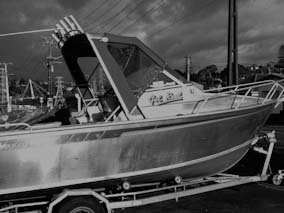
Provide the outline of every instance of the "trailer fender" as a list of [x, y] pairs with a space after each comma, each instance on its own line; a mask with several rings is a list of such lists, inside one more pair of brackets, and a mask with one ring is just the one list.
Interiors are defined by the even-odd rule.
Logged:
[[72, 190], [65, 190], [60, 194], [59, 194], [57, 198], [51, 202], [48, 206], [48, 210], [47, 213], [53, 213], [54, 207], [59, 204], [63, 202], [66, 198], [73, 197], [81, 197], [90, 196], [94, 197], [102, 206], [104, 204], [106, 208], [107, 212], [107, 213], [111, 213], [111, 209], [109, 207], [109, 201], [101, 195], [95, 191], [91, 189], [76, 189]]

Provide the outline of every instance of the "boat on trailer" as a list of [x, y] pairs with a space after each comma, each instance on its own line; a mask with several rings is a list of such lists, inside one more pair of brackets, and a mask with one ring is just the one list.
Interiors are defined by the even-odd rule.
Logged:
[[[171, 69], [164, 60], [136, 38], [106, 34], [102, 36], [94, 36], [85, 32], [72, 16], [66, 18], [57, 25], [58, 28], [53, 35], [59, 46], [66, 63], [77, 86], [82, 102], [81, 111], [71, 114], [72, 125], [64, 126], [48, 124], [44, 125], [26, 125], [25, 129], [0, 132], [0, 200], [3, 202], [26, 199], [30, 197], [51, 196], [65, 189], [90, 188], [101, 188], [112, 190], [121, 184], [127, 186], [157, 182], [164, 183], [174, 180], [178, 183], [181, 179], [194, 180], [218, 174], [230, 168], [238, 162], [255, 142], [255, 136], [266, 121], [271, 111], [282, 99], [283, 91], [276, 100], [271, 97], [278, 86], [277, 82], [252, 83], [229, 91], [214, 93], [205, 93], [190, 83], [187, 83]], [[271, 90], [265, 98], [249, 96], [253, 88], [271, 85]], [[98, 79], [101, 83], [97, 91], [92, 90], [90, 84]]]

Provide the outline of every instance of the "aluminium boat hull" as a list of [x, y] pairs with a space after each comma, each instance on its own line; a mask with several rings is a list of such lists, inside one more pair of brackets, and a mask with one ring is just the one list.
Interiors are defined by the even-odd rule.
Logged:
[[248, 150], [255, 135], [267, 119], [275, 103], [270, 102], [265, 104], [244, 108], [197, 115], [179, 116], [160, 119], [147, 119], [139, 121], [128, 121], [115, 123], [93, 124], [28, 131], [17, 131], [4, 134], [0, 137], [0, 196], [1, 200], [12, 197], [28, 196], [29, 193], [40, 195], [56, 190], [61, 190], [66, 187], [110, 187], [127, 180], [133, 184], [147, 182], [166, 181], [178, 175], [193, 179], [213, 175], [228, 169], [238, 162]]

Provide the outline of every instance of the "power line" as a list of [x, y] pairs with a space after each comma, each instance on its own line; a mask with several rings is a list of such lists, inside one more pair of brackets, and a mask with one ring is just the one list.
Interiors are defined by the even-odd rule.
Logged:
[[132, 26], [143, 18], [148, 14], [153, 11], [156, 10], [162, 6], [166, 1], [165, 0], [161, 0], [157, 2], [156, 3], [156, 4], [145, 12], [143, 15], [136, 19], [129, 25], [122, 29], [118, 34], [120, 34], [124, 32], [130, 27]]
[[[186, 18], [193, 16], [194, 15], [190, 13], [191, 14], [188, 14], [184, 16], [183, 16], [179, 19], [178, 19], [172, 23], [167, 25], [168, 26], [163, 27], [160, 29], [148, 35], [148, 37], [153, 36], [151, 35], [157, 34], [165, 30], [178, 23]], [[201, 12], [201, 11], [209, 6], [214, 2], [216, 1], [213, 0], [211, 1], [210, 1], [206, 4], [204, 4], [200, 9], [199, 7], [199, 12], [198, 10], [197, 14]], [[195, 16], [196, 14], [196, 13], [194, 14]]]
[[118, 26], [125, 20], [137, 9], [144, 3], [146, 2], [143, 0], [142, 0], [138, 3], [137, 3], [135, 7], [122, 19], [111, 28], [107, 31], [110, 32], [116, 28]]
[[[120, 5], [121, 2], [116, 3], [116, 1], [111, 7], [106, 10], [108, 11], [105, 11], [99, 18], [98, 16], [98, 20], [102, 19], [104, 17], [109, 14], [109, 12], [115, 8], [116, 6]], [[90, 30], [90, 26], [94, 25], [95, 24], [96, 24], [95, 27], [99, 25], [103, 22], [105, 21], [102, 21], [102, 22], [98, 24], [94, 23], [87, 24], [85, 27], [85, 28], [89, 28]]]
[[128, 0], [127, 4], [116, 13], [115, 13], [107, 19], [102, 22], [91, 29], [94, 29], [100, 26], [105, 25], [101, 28], [103, 29], [110, 23], [114, 20], [113, 19], [121, 13], [123, 12], [131, 6], [129, 5], [131, 5], [129, 1]]
[[85, 17], [81, 18], [81, 22], [82, 21], [88, 18], [97, 11], [101, 8], [107, 3], [110, 1], [106, 0], [102, 0], [101, 4], [97, 5], [99, 6], [97, 7], [88, 13]]
[[120, 34], [124, 32], [136, 23], [137, 23], [148, 14], [153, 11], [161, 7], [165, 2], [165, 0], [161, 0], [157, 2], [155, 2], [157, 3], [153, 5], [150, 9], [146, 10], [146, 12], [141, 16], [136, 19], [129, 25], [122, 29], [118, 34]]

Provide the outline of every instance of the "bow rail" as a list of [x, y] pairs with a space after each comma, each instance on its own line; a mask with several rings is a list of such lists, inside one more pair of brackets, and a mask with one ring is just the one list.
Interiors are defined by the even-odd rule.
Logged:
[[[284, 101], [284, 96], [283, 98], [284, 91], [284, 87], [279, 83], [284, 82], [284, 80], [277, 81], [267, 80], [269, 81], [256, 82], [244, 84], [225, 87], [207, 90], [203, 91], [209, 96], [201, 100], [196, 103], [192, 112], [192, 114], [198, 114], [203, 111], [204, 111], [205, 107], [208, 103], [212, 103], [213, 100], [220, 99], [233, 95], [232, 101], [229, 108], [232, 109], [238, 109], [246, 103], [257, 104], [264, 104], [272, 100], [277, 100], [275, 108]], [[268, 89], [266, 95], [260, 94], [261, 88]], [[211, 96], [207, 94], [212, 94]]]

